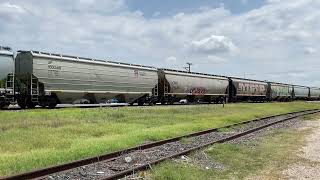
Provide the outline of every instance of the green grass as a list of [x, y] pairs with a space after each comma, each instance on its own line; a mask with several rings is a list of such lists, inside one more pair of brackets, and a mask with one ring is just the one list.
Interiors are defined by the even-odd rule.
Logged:
[[300, 152], [300, 148], [304, 145], [305, 141], [304, 137], [308, 134], [308, 132], [288, 130], [278, 130], [268, 135], [264, 138], [258, 141], [254, 141], [246, 145], [242, 144], [239, 145], [226, 143], [213, 146], [204, 151], [212, 161], [221, 164], [225, 167], [222, 169], [213, 169], [207, 170], [196, 165], [179, 162], [168, 161], [158, 166], [153, 168], [152, 173], [150, 170], [147, 177], [158, 180], [182, 180], [186, 179], [190, 180], [207, 179], [281, 179], [282, 175], [281, 170], [286, 169], [287, 166], [298, 161], [299, 157], [296, 155]]
[[222, 127], [231, 124], [252, 119], [271, 115], [316, 108], [320, 108], [320, 104], [307, 103], [301, 102], [295, 102], [293, 103], [243, 104], [229, 104], [224, 108], [219, 105], [185, 106], [170, 106], [131, 108], [106, 108], [84, 109], [60, 109], [50, 110], [40, 109], [21, 111], [0, 111], [0, 175], [7, 175], [34, 169], [67, 162], [82, 158], [110, 152], [143, 143], [146, 141], [154, 141], [172, 137], [210, 128]]

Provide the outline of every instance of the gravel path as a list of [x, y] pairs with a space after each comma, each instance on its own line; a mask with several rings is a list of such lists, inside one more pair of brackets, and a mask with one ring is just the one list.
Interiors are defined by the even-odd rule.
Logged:
[[319, 180], [320, 178], [320, 124], [320, 120], [318, 121], [309, 121], [304, 124], [307, 124], [301, 128], [305, 129], [309, 129], [313, 132], [306, 138], [307, 144], [301, 150], [302, 153], [298, 155], [302, 158], [301, 159], [298, 163], [294, 164], [289, 168], [287, 170], [283, 171], [283, 173], [286, 179], [303, 180], [301, 179]]

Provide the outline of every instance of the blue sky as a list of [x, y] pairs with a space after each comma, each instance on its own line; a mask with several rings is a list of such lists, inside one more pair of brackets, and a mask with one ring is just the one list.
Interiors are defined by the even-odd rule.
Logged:
[[266, 2], [263, 0], [127, 0], [127, 2], [129, 9], [134, 11], [137, 10], [143, 12], [145, 16], [151, 18], [155, 16], [169, 16], [181, 12], [191, 12], [197, 10], [202, 7], [212, 8], [216, 8], [222, 5], [227, 9], [228, 9], [233, 13], [237, 14], [239, 13], [243, 13], [248, 11], [262, 6]]
[[0, 45], [10, 46], [14, 49], [34, 50], [133, 63], [151, 65], [162, 68], [168, 68], [183, 69], [186, 62], [193, 62], [192, 71], [224, 75], [228, 75], [280, 82], [314, 86], [320, 86], [320, 63], [319, 59], [320, 41], [320, 1], [308, 0], [230, 0], [223, 1], [215, 0], [161, 0], [74, 0], [70, 1], [62, 0], [47, 1], [39, 0], [0, 0]]

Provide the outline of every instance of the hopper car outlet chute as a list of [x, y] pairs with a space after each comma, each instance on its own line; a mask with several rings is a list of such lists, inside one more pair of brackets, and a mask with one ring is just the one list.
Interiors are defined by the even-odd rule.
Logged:
[[65, 56], [61, 55], [44, 53], [33, 51], [20, 51], [16, 58], [16, 78], [18, 83], [17, 90], [21, 93], [17, 99], [18, 105], [24, 108], [26, 106], [31, 108], [37, 105], [53, 107], [60, 103], [73, 103], [80, 99], [87, 99], [91, 103], [103, 103], [110, 99], [115, 98], [122, 102], [132, 103], [144, 98], [152, 95], [152, 91], [158, 82], [157, 69], [152, 67], [110, 62], [70, 56]]

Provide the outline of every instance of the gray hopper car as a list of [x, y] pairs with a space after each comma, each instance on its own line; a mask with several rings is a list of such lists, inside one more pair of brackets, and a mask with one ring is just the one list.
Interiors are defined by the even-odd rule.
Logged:
[[226, 99], [228, 95], [228, 86], [229, 82], [228, 78], [220, 76], [198, 73], [193, 73], [182, 71], [173, 70], [167, 69], [159, 69], [159, 95], [158, 100], [163, 103], [167, 102], [172, 103], [177, 101], [181, 99], [186, 99], [190, 102], [202, 101], [207, 102], [217, 102], [222, 101]]
[[279, 101], [290, 101], [292, 98], [293, 93], [293, 89], [292, 85], [277, 83], [270, 83], [270, 100]]
[[31, 108], [38, 104], [44, 107], [48, 106], [53, 107], [60, 103], [73, 103], [81, 99], [86, 99], [93, 103], [103, 103], [110, 99], [115, 98], [121, 101], [130, 103], [136, 101], [140, 98], [151, 95], [154, 88], [158, 81], [157, 69], [153, 67], [136, 65], [106, 61], [55, 54], [44, 53], [35, 51], [20, 51], [17, 56], [15, 64], [16, 72], [16, 77], [18, 84], [17, 90], [20, 94], [17, 99], [18, 104], [23, 108], [27, 106]]
[[1, 47], [0, 45], [0, 108], [2, 108], [9, 105], [12, 100], [13, 102], [14, 96], [14, 79], [13, 75], [14, 69], [14, 54], [11, 50], [11, 48], [5, 47]]
[[313, 100], [320, 100], [320, 89], [318, 88], [311, 87], [310, 90], [310, 99]]
[[250, 100], [255, 101], [264, 101], [268, 99], [268, 83], [263, 81], [259, 81], [244, 79], [234, 78], [230, 78], [230, 101], [234, 102], [241, 101], [246, 101]]
[[292, 97], [297, 100], [307, 100], [309, 97], [309, 92], [310, 94], [309, 90], [310, 91], [308, 87], [295, 85], [293, 87], [294, 96]]

